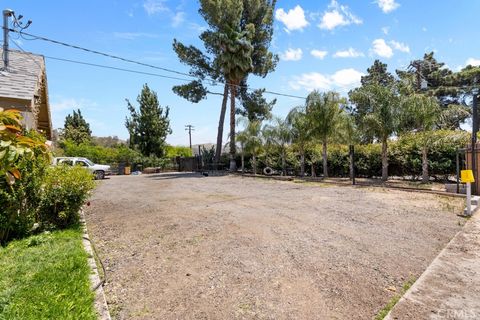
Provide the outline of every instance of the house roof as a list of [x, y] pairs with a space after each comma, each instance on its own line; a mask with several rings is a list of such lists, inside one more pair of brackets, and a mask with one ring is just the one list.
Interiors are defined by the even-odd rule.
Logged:
[[[9, 50], [9, 67], [8, 71], [0, 71], [0, 98], [3, 97], [26, 100], [32, 100], [34, 97], [38, 82], [45, 67], [44, 57], [40, 55], [14, 50]], [[0, 69], [3, 68], [3, 61], [0, 60]], [[4, 51], [0, 48], [0, 55], [1, 57]]]

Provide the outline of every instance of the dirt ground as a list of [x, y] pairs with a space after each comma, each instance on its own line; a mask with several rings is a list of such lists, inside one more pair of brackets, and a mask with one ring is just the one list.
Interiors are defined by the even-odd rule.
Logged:
[[357, 188], [308, 183], [285, 182], [228, 176], [218, 177], [204, 177], [200, 175], [171, 173], [139, 176], [115, 176], [101, 182], [91, 199], [91, 206], [86, 209], [87, 224], [98, 251], [106, 266], [108, 282], [104, 288], [113, 319], [372, 319], [411, 277], [418, 277], [465, 222], [455, 215], [462, 210], [462, 200], [425, 194], [386, 190], [379, 188]]

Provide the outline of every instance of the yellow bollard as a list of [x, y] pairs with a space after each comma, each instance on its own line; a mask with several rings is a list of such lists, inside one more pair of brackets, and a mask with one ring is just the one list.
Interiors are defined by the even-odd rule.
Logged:
[[467, 215], [470, 216], [471, 214], [471, 183], [475, 181], [472, 170], [462, 170], [461, 173], [461, 181], [462, 183], [466, 183], [467, 203]]

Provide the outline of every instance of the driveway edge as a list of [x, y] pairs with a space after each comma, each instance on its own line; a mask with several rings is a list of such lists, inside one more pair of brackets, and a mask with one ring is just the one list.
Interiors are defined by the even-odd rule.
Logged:
[[92, 271], [90, 275], [91, 290], [95, 292], [94, 305], [95, 309], [99, 320], [111, 320], [111, 318], [106, 300], [105, 293], [104, 293], [102, 280], [100, 278], [97, 265], [94, 256], [94, 252], [91, 241], [89, 237], [84, 212], [81, 208], [80, 215], [82, 225], [83, 233], [82, 241], [84, 248], [88, 255], [88, 263]]
[[475, 213], [437, 256], [414, 284], [402, 297], [384, 319], [388, 320], [403, 319], [478, 319], [480, 315], [480, 215]]

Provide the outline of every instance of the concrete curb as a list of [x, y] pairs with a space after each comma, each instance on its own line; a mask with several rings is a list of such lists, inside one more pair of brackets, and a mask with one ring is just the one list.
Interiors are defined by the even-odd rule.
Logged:
[[407, 292], [401, 298], [384, 319], [386, 320], [403, 319], [476, 319], [480, 318], [480, 216], [476, 213], [470, 219], [442, 250]]
[[82, 225], [83, 233], [82, 243], [88, 255], [88, 263], [92, 271], [90, 277], [91, 287], [95, 294], [94, 303], [95, 309], [100, 320], [111, 320], [111, 318], [105, 296], [103, 288], [99, 274], [97, 265], [94, 257], [94, 253], [91, 242], [86, 239], [90, 239], [88, 232], [84, 213], [82, 208], [80, 212], [81, 221]]

